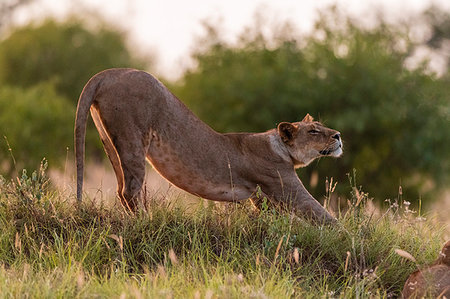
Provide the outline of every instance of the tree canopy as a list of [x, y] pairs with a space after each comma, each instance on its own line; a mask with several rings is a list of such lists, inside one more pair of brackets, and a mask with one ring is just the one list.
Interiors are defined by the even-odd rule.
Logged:
[[[332, 11], [322, 15], [311, 34], [293, 40], [292, 33], [268, 38], [256, 27], [243, 32], [239, 43], [233, 44], [221, 40], [213, 29], [209, 31], [210, 36], [204, 39], [214, 41], [205, 48], [199, 49], [193, 53], [196, 66], [185, 73], [178, 83], [175, 93], [189, 105], [198, 116], [219, 131], [259, 131], [274, 128], [280, 121], [299, 121], [307, 112], [332, 128], [341, 131], [344, 142], [344, 156], [338, 160], [322, 159], [305, 170], [299, 171], [304, 179], [308, 178], [315, 168], [319, 170], [320, 182], [324, 182], [326, 177], [333, 177], [347, 187], [347, 174], [356, 169], [358, 182], [372, 195], [381, 199], [397, 197], [398, 185], [403, 186], [403, 192], [411, 201], [430, 195], [448, 182], [450, 171], [448, 149], [450, 142], [450, 127], [448, 77], [437, 77], [423, 63], [412, 69], [406, 67], [406, 62], [417, 45], [409, 39], [408, 30], [399, 26], [388, 25], [381, 21], [378, 26], [368, 29]], [[318, 198], [324, 193], [323, 188], [313, 191]]]
[[8, 173], [27, 167], [37, 169], [41, 160], [45, 157], [53, 162], [58, 161], [67, 156], [67, 149], [72, 147], [72, 130], [75, 110], [70, 102], [56, 92], [54, 86], [48, 83], [41, 83], [25, 90], [18, 87], [0, 87], [0, 135], [3, 139], [0, 143], [0, 149], [1, 173]]
[[[73, 123], [76, 104], [83, 87], [95, 73], [111, 67], [131, 67], [144, 68], [146, 64], [130, 51], [125, 42], [125, 34], [100, 22], [95, 26], [89, 26], [77, 19], [71, 19], [61, 22], [49, 19], [39, 23], [33, 23], [21, 27], [8, 29], [11, 34], [0, 40], [0, 133], [2, 139], [0, 143], [0, 160], [4, 173], [10, 173], [15, 169], [8, 152], [4, 135], [8, 140], [19, 167], [36, 167], [45, 156], [53, 166], [65, 160], [67, 148], [72, 152], [73, 146]], [[92, 153], [99, 153], [103, 155], [97, 132], [89, 121], [87, 136], [87, 150]]]
[[101, 24], [96, 28], [90, 28], [79, 20], [71, 19], [62, 23], [49, 19], [38, 25], [32, 24], [16, 29], [5, 39], [0, 44], [0, 80], [2, 84], [24, 87], [29, 87], [39, 82], [48, 81], [54, 82], [58, 92], [76, 103], [84, 85], [95, 73], [111, 67], [144, 67], [144, 63], [135, 58], [126, 46], [124, 34], [117, 30], [112, 29]]

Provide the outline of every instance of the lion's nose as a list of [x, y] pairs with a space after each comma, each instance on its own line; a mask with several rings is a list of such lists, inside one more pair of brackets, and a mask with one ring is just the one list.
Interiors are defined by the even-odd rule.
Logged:
[[331, 137], [338, 140], [340, 140], [340, 133], [336, 133], [336, 134]]

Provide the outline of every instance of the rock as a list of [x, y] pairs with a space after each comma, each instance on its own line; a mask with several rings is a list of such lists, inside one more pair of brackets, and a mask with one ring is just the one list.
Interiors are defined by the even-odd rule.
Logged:
[[402, 293], [403, 298], [421, 298], [425, 296], [439, 298], [450, 298], [450, 241], [447, 241], [440, 253], [438, 259], [432, 264], [411, 274], [405, 283]]

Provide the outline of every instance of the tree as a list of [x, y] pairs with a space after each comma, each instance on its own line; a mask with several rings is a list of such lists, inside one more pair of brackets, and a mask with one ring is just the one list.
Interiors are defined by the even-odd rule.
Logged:
[[447, 62], [447, 76], [448, 74], [448, 69], [450, 66], [450, 13], [442, 10], [435, 6], [431, 6], [425, 13], [425, 19], [431, 30], [431, 34], [426, 41], [426, 44], [433, 49], [437, 50], [437, 52], [445, 58]]
[[50, 19], [38, 25], [32, 24], [15, 29], [9, 36], [0, 43], [0, 83], [14, 86], [29, 87], [40, 82], [50, 81], [54, 82], [58, 92], [76, 103], [83, 87], [90, 77], [102, 70], [113, 67], [131, 67], [144, 68], [145, 64], [134, 57], [126, 46], [123, 33], [100, 24], [98, 30], [91, 29], [80, 21], [75, 19], [60, 23]]
[[[449, 111], [449, 92], [445, 80], [430, 73], [424, 64], [413, 70], [405, 68], [405, 61], [410, 55], [415, 45], [409, 40], [407, 29], [387, 25], [381, 21], [377, 28], [365, 29], [345, 17], [331, 10], [321, 16], [312, 34], [293, 40], [291, 34], [268, 40], [257, 27], [244, 32], [238, 45], [232, 45], [221, 40], [215, 35], [211, 38], [214, 42], [205, 49], [194, 52], [193, 57], [197, 66], [187, 71], [178, 83], [175, 93], [189, 105], [199, 117], [220, 131], [259, 131], [273, 128], [281, 121], [298, 121], [308, 112], [329, 126], [341, 131], [344, 141], [344, 157], [338, 160], [321, 159], [318, 164], [301, 171], [304, 180], [310, 176], [314, 168], [319, 168], [319, 181], [324, 182], [326, 177], [333, 177], [346, 186], [347, 174], [356, 168], [358, 181], [372, 195], [380, 199], [397, 197], [398, 186], [403, 185], [403, 195], [413, 201], [423, 196], [428, 200], [432, 193], [448, 184], [450, 168], [448, 152], [446, 144], [450, 144]], [[320, 197], [324, 191], [312, 189], [316, 197]]]
[[[66, 157], [66, 148], [69, 147], [72, 153], [73, 135], [73, 123], [76, 104], [83, 87], [94, 74], [102, 70], [113, 67], [130, 67], [145, 68], [145, 63], [134, 57], [126, 45], [124, 33], [97, 22], [97, 28], [91, 27], [74, 18], [60, 23], [50, 19], [38, 24], [31, 24], [18, 28], [11, 28], [9, 36], [0, 41], [0, 137], [7, 136], [19, 167], [35, 167], [43, 157], [47, 157], [51, 165], [56, 165]], [[87, 148], [90, 157], [103, 157], [103, 151], [93, 124], [89, 123], [87, 134]], [[10, 173], [13, 169], [5, 141], [1, 140], [0, 164], [5, 172]]]
[[49, 83], [42, 83], [26, 90], [16, 87], [0, 87], [0, 137], [8, 139], [0, 141], [0, 149], [1, 173], [10, 174], [15, 171], [23, 168], [38, 169], [40, 161], [45, 157], [54, 164], [67, 155], [67, 148], [71, 147], [73, 138], [74, 108], [67, 99], [57, 94], [53, 85]]

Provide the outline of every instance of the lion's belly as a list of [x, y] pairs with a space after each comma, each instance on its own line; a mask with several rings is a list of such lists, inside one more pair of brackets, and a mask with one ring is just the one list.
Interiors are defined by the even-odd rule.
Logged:
[[229, 179], [224, 180], [224, 182], [217, 182], [217, 177], [213, 180], [206, 177], [200, 173], [187, 168], [178, 161], [176, 157], [172, 157], [166, 153], [157, 153], [157, 154], [149, 152], [147, 159], [149, 162], [158, 173], [174, 185], [190, 193], [203, 198], [218, 201], [236, 202], [248, 199], [251, 195], [251, 191], [246, 187], [233, 185]]

